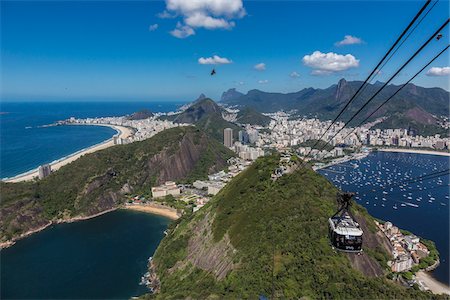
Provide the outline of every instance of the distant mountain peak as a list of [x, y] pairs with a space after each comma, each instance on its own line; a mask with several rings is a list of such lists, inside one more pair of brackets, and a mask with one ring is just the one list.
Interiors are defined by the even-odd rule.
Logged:
[[200, 101], [207, 98], [205, 94], [201, 93], [197, 99], [196, 98], [195, 102]]
[[225, 101], [232, 100], [236, 99], [244, 95], [244, 94], [236, 90], [236, 88], [230, 88], [230, 89], [224, 92], [223, 93], [221, 97], [221, 101]]
[[343, 78], [341, 79], [340, 79], [336, 88], [335, 98], [336, 100], [340, 100], [344, 90], [347, 85], [347, 81]]
[[378, 80], [373, 84], [376, 86], [380, 86], [385, 84], [385, 83]]

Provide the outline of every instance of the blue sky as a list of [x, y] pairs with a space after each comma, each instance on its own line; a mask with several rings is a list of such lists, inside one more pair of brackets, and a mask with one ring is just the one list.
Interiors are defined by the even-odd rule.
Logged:
[[[59, 99], [82, 100], [96, 99], [139, 100], [191, 100], [203, 93], [217, 100], [223, 91], [233, 87], [243, 92], [253, 89], [275, 92], [294, 92], [306, 87], [324, 88], [336, 83], [342, 76], [348, 80], [363, 80], [423, 4], [423, 1], [354, 1], [348, 2], [334, 1], [320, 2], [298, 1], [242, 1], [242, 7], [219, 7], [215, 10], [204, 10], [183, 6], [183, 0], [160, 1], [48, 1], [1, 1], [1, 96], [3, 100]], [[389, 65], [382, 70], [379, 80], [383, 81], [448, 18], [449, 0], [441, 0], [411, 36]], [[433, 42], [395, 82], [400, 84], [449, 42], [449, 30], [447, 26], [441, 40]], [[428, 76], [424, 73], [413, 82], [420, 86], [449, 88], [449, 76]], [[216, 65], [217, 76], [208, 75], [214, 65], [199, 64], [199, 58], [208, 59], [216, 55], [232, 63]], [[441, 68], [450, 66], [448, 53], [431, 65]], [[182, 38], [174, 32], [178, 25], [181, 31], [195, 34]], [[351, 36], [347, 40], [356, 44], [336, 45], [347, 35]], [[337, 69], [323, 64], [339, 61]], [[237, 5], [242, 0], [226, 0]], [[433, 74], [447, 73], [444, 68]], [[161, 19], [162, 12], [171, 17]]]

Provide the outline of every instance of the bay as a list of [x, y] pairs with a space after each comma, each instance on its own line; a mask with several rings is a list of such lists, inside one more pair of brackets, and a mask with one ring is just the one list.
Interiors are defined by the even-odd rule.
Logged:
[[139, 285], [141, 276], [147, 271], [147, 260], [155, 251], [170, 221], [163, 217], [140, 212], [118, 210], [89, 220], [73, 223], [56, 225], [17, 242], [14, 246], [1, 250], [1, 299], [126, 299], [148, 292], [146, 287]]

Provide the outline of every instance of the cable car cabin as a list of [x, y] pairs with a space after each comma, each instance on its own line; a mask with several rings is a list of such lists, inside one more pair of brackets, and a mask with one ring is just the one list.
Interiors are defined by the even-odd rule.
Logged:
[[330, 240], [333, 246], [337, 249], [342, 251], [351, 252], [358, 252], [362, 251], [363, 232], [360, 228], [358, 223], [352, 219], [348, 213], [344, 213], [343, 215], [339, 216], [334, 216], [329, 219], [329, 230]]

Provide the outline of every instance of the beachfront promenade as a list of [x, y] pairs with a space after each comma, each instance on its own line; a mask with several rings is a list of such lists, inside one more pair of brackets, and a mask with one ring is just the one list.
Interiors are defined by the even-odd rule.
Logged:
[[[103, 142], [81, 150], [70, 155], [50, 163], [52, 171], [56, 171], [63, 166], [68, 164], [76, 160], [80, 157], [86, 154], [95, 152], [113, 146], [114, 144], [113, 137]], [[89, 125], [98, 126], [107, 126], [112, 128], [116, 130], [117, 132], [116, 136], [120, 138], [125, 139], [132, 135], [132, 129], [122, 126], [106, 124], [82, 124], [89, 126]], [[38, 177], [38, 168], [8, 179], [2, 180], [5, 182], [15, 182], [28, 181], [32, 180], [36, 177]]]

